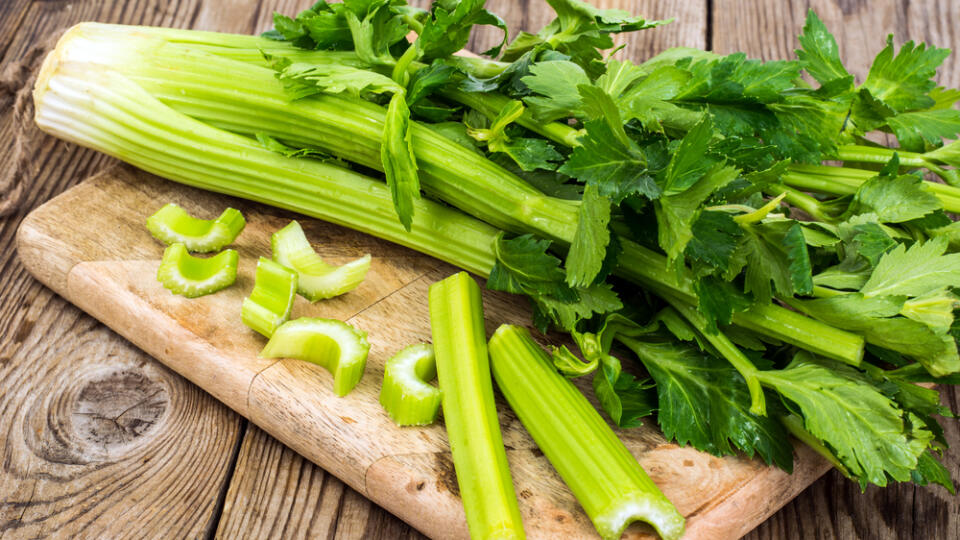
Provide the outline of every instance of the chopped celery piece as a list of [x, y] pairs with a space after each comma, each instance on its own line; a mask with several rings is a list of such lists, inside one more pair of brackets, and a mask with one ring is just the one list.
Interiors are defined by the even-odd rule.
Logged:
[[291, 358], [307, 361], [321, 366], [330, 371], [334, 379], [334, 392], [339, 396], [345, 396], [357, 385], [363, 374], [369, 349], [369, 344], [366, 338], [367, 334], [339, 320], [303, 317], [287, 322], [278, 327], [260, 354], [263, 358]]
[[297, 274], [267, 258], [261, 257], [258, 261], [256, 270], [254, 287], [249, 297], [243, 300], [241, 311], [241, 317], [244, 324], [266, 337], [270, 338], [278, 327], [288, 320], [293, 304], [297, 288]]
[[430, 344], [415, 344], [405, 348], [388, 360], [385, 367], [384, 379], [380, 394], [380, 402], [393, 421], [400, 426], [421, 425], [431, 424], [436, 420], [441, 402], [440, 390], [426, 382], [436, 377], [436, 366], [433, 348]]
[[217, 251], [233, 242], [247, 224], [241, 213], [237, 209], [227, 208], [217, 219], [207, 220], [195, 218], [175, 204], [169, 203], [148, 218], [146, 224], [147, 228], [155, 238], [169, 245], [177, 242], [183, 243], [190, 252], [210, 252]]
[[158, 281], [167, 289], [176, 294], [191, 298], [213, 293], [234, 283], [237, 274], [238, 254], [235, 250], [229, 249], [209, 258], [192, 257], [183, 243], [174, 243], [165, 249], [157, 274]]
[[431, 285], [429, 293], [430, 320], [445, 422], [457, 477], [471, 537], [483, 539], [492, 538], [524, 538], [522, 522], [505, 452], [495, 403], [485, 336], [481, 292], [474, 279], [463, 271]]
[[353, 290], [364, 280], [371, 263], [370, 254], [338, 267], [327, 263], [314, 251], [297, 221], [293, 221], [287, 226], [273, 234], [271, 240], [274, 261], [295, 271], [298, 276], [298, 292], [312, 302], [337, 296]]
[[490, 339], [489, 348], [493, 373], [499, 388], [527, 430], [577, 498], [603, 538], [616, 540], [631, 522], [641, 520], [651, 524], [664, 539], [677, 539], [684, 531], [684, 519], [649, 477], [637, 461], [595, 409], [575, 386], [556, 371], [549, 357], [532, 339], [525, 328], [502, 324]]

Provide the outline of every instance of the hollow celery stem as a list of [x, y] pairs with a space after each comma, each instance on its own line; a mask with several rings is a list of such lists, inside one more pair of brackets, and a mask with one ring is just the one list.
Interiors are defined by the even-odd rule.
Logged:
[[757, 376], [758, 370], [750, 359], [721, 331], [710, 332], [705, 317], [694, 307], [682, 301], [668, 295], [666, 298], [675, 309], [739, 372], [746, 382], [751, 398], [750, 412], [755, 415], [766, 416], [766, 408], [765, 399], [761, 383]]
[[157, 274], [157, 279], [164, 287], [173, 293], [190, 298], [194, 298], [215, 292], [233, 284], [236, 279], [238, 262], [238, 253], [230, 248], [210, 258], [199, 258], [191, 256], [183, 243], [174, 243], [165, 249]]
[[637, 461], [595, 409], [575, 386], [556, 371], [550, 359], [531, 338], [527, 330], [516, 326], [502, 324], [490, 339], [489, 348], [494, 376], [501, 391], [529, 433], [574, 494], [602, 537], [607, 539], [618, 538], [629, 523], [640, 520], [650, 523], [664, 539], [676, 539], [683, 533], [684, 519], [649, 477]]
[[169, 245], [178, 242], [183, 243], [190, 252], [207, 252], [218, 251], [233, 242], [245, 226], [245, 220], [238, 210], [231, 208], [224, 210], [220, 216], [212, 220], [194, 218], [176, 204], [169, 203], [148, 218], [146, 222], [147, 228], [155, 238]]
[[345, 396], [358, 384], [363, 374], [369, 349], [369, 344], [366, 338], [367, 334], [339, 320], [303, 317], [286, 322], [277, 328], [260, 354], [264, 358], [291, 358], [311, 362], [325, 368], [334, 376], [334, 393], [339, 396]]
[[427, 382], [436, 377], [436, 365], [433, 347], [428, 344], [415, 344], [405, 348], [389, 359], [386, 363], [379, 401], [392, 420], [400, 426], [415, 426], [432, 424], [438, 415], [441, 402], [441, 391]]
[[314, 250], [307, 239], [300, 224], [296, 221], [292, 222], [271, 236], [273, 260], [297, 273], [297, 288], [299, 293], [312, 302], [337, 296], [355, 289], [365, 278], [371, 263], [371, 256], [367, 254], [360, 258], [340, 266], [329, 265]]
[[430, 321], [445, 422], [470, 533], [473, 538], [524, 538], [524, 531], [503, 443], [495, 403], [485, 336], [481, 294], [478, 285], [466, 272], [460, 272], [432, 285], [429, 292]]
[[244, 298], [241, 307], [241, 320], [247, 326], [268, 338], [272, 336], [276, 329], [289, 319], [297, 289], [297, 276], [295, 272], [268, 259], [260, 257], [256, 269], [254, 287], [249, 297]]

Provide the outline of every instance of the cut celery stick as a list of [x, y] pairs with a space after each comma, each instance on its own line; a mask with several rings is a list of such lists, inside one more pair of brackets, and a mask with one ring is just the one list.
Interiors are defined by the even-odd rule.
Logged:
[[338, 267], [324, 262], [311, 246], [298, 222], [293, 221], [285, 227], [272, 235], [271, 240], [274, 261], [295, 271], [298, 276], [298, 292], [312, 302], [337, 296], [353, 290], [364, 280], [371, 263], [370, 254]]
[[310, 362], [324, 367], [333, 374], [335, 394], [342, 397], [348, 394], [362, 378], [369, 349], [366, 333], [338, 320], [304, 317], [283, 323], [276, 331], [259, 355], [265, 358], [291, 358]]
[[199, 258], [191, 256], [183, 243], [174, 243], [165, 249], [156, 277], [164, 287], [173, 293], [192, 298], [216, 292], [234, 283], [237, 274], [238, 252], [229, 249], [209, 258]]
[[431, 424], [436, 420], [441, 402], [440, 390], [426, 382], [436, 377], [436, 366], [433, 348], [430, 344], [415, 344], [405, 348], [388, 360], [385, 367], [384, 378], [380, 394], [380, 402], [393, 421], [400, 426], [423, 425]]
[[245, 220], [239, 211], [228, 207], [217, 219], [207, 220], [195, 218], [175, 204], [169, 203], [148, 218], [145, 225], [155, 238], [169, 245], [177, 242], [183, 243], [190, 252], [209, 252], [218, 251], [233, 242], [245, 226]]
[[522, 522], [505, 452], [494, 397], [485, 337], [481, 292], [474, 279], [463, 271], [431, 285], [429, 293], [430, 320], [445, 422], [451, 448], [457, 478], [471, 536], [475, 538], [524, 538]]
[[659, 489], [595, 409], [572, 383], [557, 372], [548, 356], [532, 340], [527, 329], [503, 324], [490, 339], [489, 348], [493, 373], [499, 388], [529, 433], [577, 498], [603, 538], [616, 540], [631, 522], [641, 520], [651, 524], [664, 539], [677, 539], [684, 531], [684, 519]]
[[262, 257], [258, 261], [255, 278], [255, 284], [250, 296], [244, 299], [241, 308], [241, 317], [244, 324], [268, 338], [272, 336], [276, 329], [288, 320], [293, 304], [297, 288], [297, 274], [269, 259]]

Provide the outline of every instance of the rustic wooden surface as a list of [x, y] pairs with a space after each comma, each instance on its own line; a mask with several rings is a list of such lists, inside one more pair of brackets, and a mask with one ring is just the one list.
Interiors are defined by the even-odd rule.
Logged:
[[[139, 527], [173, 536], [309, 536], [404, 538], [417, 536], [410, 528], [272, 440], [203, 393], [37, 283], [26, 273], [12, 248], [15, 228], [31, 209], [112, 162], [109, 158], [38, 134], [27, 120], [31, 113], [25, 90], [41, 56], [60, 30], [82, 20], [160, 25], [243, 32], [265, 28], [273, 9], [291, 13], [310, 2], [244, 0], [227, 3], [197, 0], [36, 1], [4, 0], [0, 4], [0, 209], [0, 345], [0, 537], [39, 536], [79, 532], [88, 536], [138, 536], [146, 529], [121, 528], [134, 517]], [[960, 6], [949, 0], [863, 2], [852, 0], [802, 2], [718, 0], [701, 2], [673, 1], [608, 2], [654, 18], [676, 16], [679, 23], [645, 33], [624, 52], [638, 59], [669, 45], [709, 46], [720, 52], [739, 50], [764, 58], [782, 58], [792, 50], [807, 7], [815, 7], [834, 32], [852, 71], [861, 75], [887, 32], [896, 32], [898, 42], [913, 38], [957, 49], [960, 41], [956, 28]], [[749, 535], [755, 538], [960, 538], [959, 502], [941, 490], [901, 486], [865, 491], [832, 472]], [[492, 0], [488, 4], [514, 28], [534, 29], [544, 20], [535, 3]], [[318, 516], [336, 516], [324, 523], [265, 503], [287, 499]], [[956, 86], [960, 81], [956, 55], [941, 72], [940, 83]], [[960, 471], [957, 451], [948, 453], [947, 464], [956, 477]], [[960, 442], [956, 423], [947, 423], [947, 439]], [[957, 391], [945, 391], [945, 403], [957, 410]]]

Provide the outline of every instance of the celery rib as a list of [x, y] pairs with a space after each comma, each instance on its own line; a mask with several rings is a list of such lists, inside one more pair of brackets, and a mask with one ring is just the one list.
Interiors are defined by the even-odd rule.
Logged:
[[292, 222], [272, 235], [271, 240], [273, 260], [297, 273], [297, 287], [300, 294], [312, 302], [341, 295], [354, 289], [364, 280], [371, 264], [371, 256], [367, 254], [360, 258], [340, 266], [334, 266], [327, 263], [314, 251], [297, 220]]
[[418, 426], [432, 424], [438, 415], [441, 403], [441, 391], [427, 382], [436, 377], [436, 363], [432, 345], [426, 344], [415, 344], [405, 348], [389, 359], [386, 364], [379, 400], [390, 418], [399, 426]]
[[676, 539], [683, 533], [684, 519], [649, 477], [634, 457], [577, 388], [555, 370], [548, 356], [532, 340], [527, 330], [513, 325], [502, 325], [490, 339], [489, 348], [493, 373], [499, 388], [529, 433], [577, 498], [603, 539], [618, 539], [629, 523], [639, 520], [652, 524], [663, 539]]
[[157, 279], [165, 288], [176, 294], [191, 298], [197, 297], [212, 293], [227, 287], [235, 282], [237, 273], [238, 259], [237, 251], [229, 249], [209, 258], [199, 258], [191, 256], [183, 243], [173, 243], [165, 249], [162, 260], [157, 272]]
[[268, 338], [272, 336], [278, 327], [288, 320], [292, 309], [297, 288], [297, 274], [269, 259], [261, 257], [258, 261], [256, 270], [254, 287], [249, 297], [244, 298], [241, 308], [241, 318], [244, 324]]
[[445, 422], [461, 495], [471, 536], [475, 538], [525, 538], [516, 496], [511, 478], [494, 400], [492, 379], [487, 351], [480, 289], [472, 277], [463, 271], [431, 285], [429, 293], [430, 321]]
[[363, 375], [370, 346], [366, 338], [367, 334], [339, 320], [304, 317], [286, 322], [277, 328], [260, 354], [264, 358], [290, 358], [311, 362], [325, 368], [334, 376], [334, 393], [341, 397], [347, 395], [359, 382]]
[[208, 252], [217, 251], [232, 243], [244, 228], [245, 221], [241, 213], [235, 209], [227, 207], [217, 219], [207, 220], [195, 218], [175, 204], [169, 203], [148, 218], [146, 222], [147, 228], [155, 238], [167, 244], [183, 243], [190, 252]]

